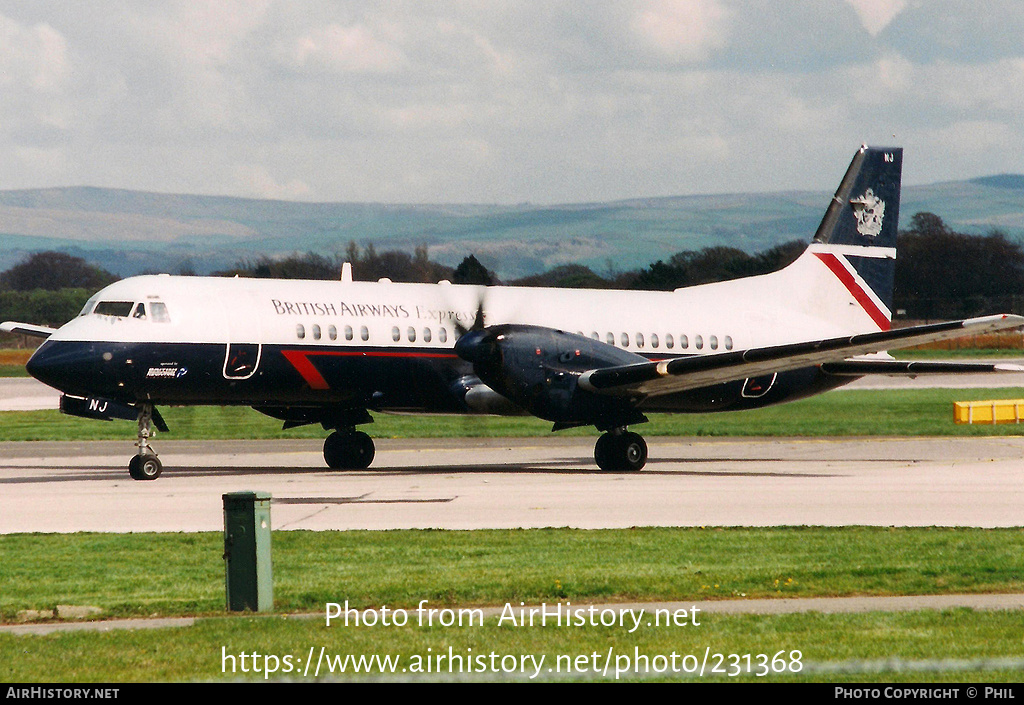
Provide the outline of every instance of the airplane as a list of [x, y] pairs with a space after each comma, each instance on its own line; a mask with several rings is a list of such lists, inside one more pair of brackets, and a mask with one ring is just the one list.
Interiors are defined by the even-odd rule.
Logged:
[[1024, 371], [1024, 367], [994, 363], [898, 361], [886, 350], [1021, 326], [1024, 318], [1006, 314], [902, 328], [892, 328], [893, 290], [903, 151], [863, 146], [856, 152], [808, 248], [793, 263], [772, 273], [664, 292], [593, 290], [354, 281], [347, 262], [338, 282], [156, 275], [136, 276], [111, 284], [90, 298], [78, 317], [57, 329], [6, 321], [0, 329], [45, 338], [26, 364], [31, 376], [63, 392], [60, 407], [65, 413], [92, 418], [135, 420], [138, 449], [129, 464], [130, 477], [154, 481], [164, 469], [150, 442], [153, 430], [168, 431], [158, 405], [244, 405], [282, 421], [285, 429], [318, 422], [329, 432], [322, 451], [326, 463], [332, 469], [368, 469], [376, 452], [371, 437], [356, 427], [372, 422], [371, 412], [537, 416], [553, 423], [553, 430], [592, 425], [601, 433], [593, 451], [598, 468], [612, 472], [638, 472], [648, 460], [647, 442], [629, 427], [648, 421], [647, 413], [706, 413], [758, 408], [829, 391], [866, 375]]

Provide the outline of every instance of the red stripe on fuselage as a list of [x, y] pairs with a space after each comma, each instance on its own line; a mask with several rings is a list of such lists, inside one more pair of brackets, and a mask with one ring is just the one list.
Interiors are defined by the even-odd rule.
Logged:
[[457, 357], [454, 353], [429, 353], [406, 351], [350, 351], [328, 350], [283, 350], [282, 354], [294, 367], [313, 390], [327, 390], [331, 388], [326, 380], [309, 359], [312, 356], [351, 357], [381, 357], [404, 358], [446, 358], [453, 359]]
[[851, 293], [855, 299], [881, 330], [885, 331], [891, 329], [891, 322], [889, 318], [875, 303], [868, 294], [857, 282], [853, 276], [834, 254], [821, 252], [813, 253], [829, 268]]

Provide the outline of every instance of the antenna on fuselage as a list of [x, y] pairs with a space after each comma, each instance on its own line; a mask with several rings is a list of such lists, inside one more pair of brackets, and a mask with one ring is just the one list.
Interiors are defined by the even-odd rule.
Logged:
[[352, 264], [349, 262], [344, 262], [342, 266], [341, 275], [341, 281], [344, 283], [350, 283], [353, 281], [352, 270]]

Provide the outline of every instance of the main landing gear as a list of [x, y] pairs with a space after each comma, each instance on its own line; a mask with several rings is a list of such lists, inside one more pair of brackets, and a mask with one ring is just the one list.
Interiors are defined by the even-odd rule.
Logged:
[[129, 464], [129, 475], [136, 480], [156, 480], [162, 472], [162, 464], [154, 450], [149, 445], [148, 441], [152, 434], [153, 416], [154, 410], [152, 404], [143, 404], [140, 408], [138, 419], [138, 439], [136, 444], [138, 451]]
[[641, 470], [646, 463], [648, 455], [647, 445], [642, 436], [634, 432], [629, 432], [623, 427], [604, 433], [598, 440], [595, 446], [595, 459], [600, 469], [609, 472], [633, 472]]
[[336, 431], [329, 435], [325, 441], [323, 452], [325, 461], [331, 469], [348, 469], [359, 470], [368, 468], [372, 462], [375, 454], [375, 448], [372, 439], [365, 433], [351, 428]]

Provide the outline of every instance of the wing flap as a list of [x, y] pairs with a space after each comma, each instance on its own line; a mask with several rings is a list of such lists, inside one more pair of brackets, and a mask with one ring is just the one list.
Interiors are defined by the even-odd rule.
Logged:
[[1004, 314], [965, 320], [881, 331], [845, 337], [802, 342], [722, 353], [681, 358], [590, 370], [581, 375], [580, 386], [593, 392], [616, 395], [637, 394], [653, 396], [678, 392], [770, 373], [844, 361], [848, 358], [892, 348], [906, 347], [969, 335], [1018, 327], [1024, 324], [1024, 317]]
[[939, 374], [960, 374], [1006, 372], [1015, 373], [1024, 373], [1024, 365], [1001, 363], [944, 361], [857, 360], [843, 360], [845, 361], [823, 363], [820, 368], [826, 373], [839, 376], [865, 376], [869, 375], [912, 376]]

